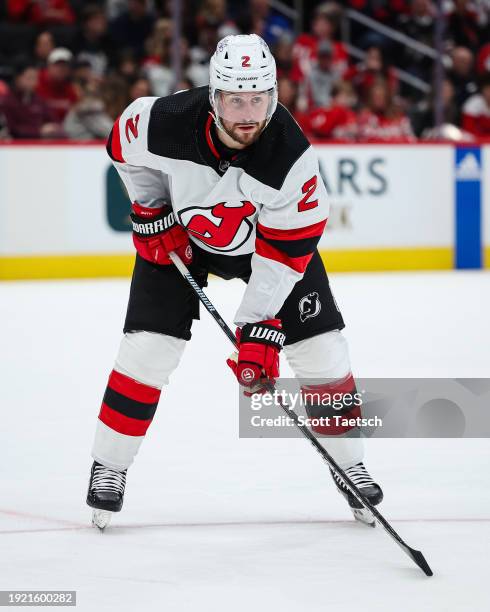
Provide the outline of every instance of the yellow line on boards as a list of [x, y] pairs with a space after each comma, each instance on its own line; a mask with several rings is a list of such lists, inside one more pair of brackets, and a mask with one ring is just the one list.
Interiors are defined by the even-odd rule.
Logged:
[[484, 255], [483, 266], [487, 268], [490, 268], [490, 247], [485, 247], [484, 250]]
[[[55, 279], [115, 277], [127, 277], [131, 275], [134, 263], [134, 255], [120, 254], [101, 254], [97, 255], [67, 255], [4, 257], [0, 256], [0, 280]], [[453, 269], [453, 248], [417, 248], [397, 249], [386, 249], [320, 250], [320, 252], [328, 272], [345, 272]], [[486, 249], [486, 263], [490, 266], [490, 249]]]
[[374, 271], [419, 270], [429, 270], [450, 269], [454, 268], [454, 258], [453, 249], [449, 247], [445, 248], [407, 248], [377, 249], [329, 250], [320, 250], [323, 261], [328, 272], [351, 272]]
[[85, 278], [114, 277], [127, 277], [131, 275], [134, 264], [134, 255], [115, 255], [101, 254], [99, 255], [66, 255], [7, 257], [0, 257], [0, 280], [54, 279]]

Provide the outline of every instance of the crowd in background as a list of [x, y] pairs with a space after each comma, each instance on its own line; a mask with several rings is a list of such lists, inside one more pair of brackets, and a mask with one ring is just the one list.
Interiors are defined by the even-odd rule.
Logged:
[[208, 63], [218, 40], [229, 34], [256, 32], [267, 41], [277, 61], [279, 97], [308, 135], [324, 140], [410, 142], [420, 138], [472, 139], [490, 137], [490, 0], [447, 0], [443, 2], [444, 18], [443, 46], [444, 74], [440, 84], [444, 129], [434, 131], [434, 94], [423, 94], [400, 78], [397, 68], [429, 84], [434, 82], [434, 62], [420, 52], [354, 22], [351, 28], [351, 41], [364, 53], [362, 60], [351, 57], [339, 34], [343, 10], [352, 8], [433, 48], [436, 5], [429, 0], [346, 0], [342, 2], [305, 2], [303, 33], [295, 36], [293, 20], [271, 7], [268, 0], [182, 0], [181, 77], [177, 82], [172, 67], [172, 35], [171, 0], [111, 0], [86, 2], [79, 0], [0, 0], [0, 139], [67, 138], [81, 140], [106, 138], [113, 122], [132, 100], [147, 95], [164, 96], [183, 89], [208, 85]]

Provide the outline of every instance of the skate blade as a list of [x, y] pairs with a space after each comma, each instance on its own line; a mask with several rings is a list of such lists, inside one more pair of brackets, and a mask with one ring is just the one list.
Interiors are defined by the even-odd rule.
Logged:
[[356, 520], [357, 521], [362, 523], [375, 529], [376, 523], [374, 517], [370, 511], [364, 508], [362, 509], [350, 508]]
[[92, 516], [92, 525], [102, 531], [109, 525], [112, 516], [112, 512], [106, 510], [94, 509]]

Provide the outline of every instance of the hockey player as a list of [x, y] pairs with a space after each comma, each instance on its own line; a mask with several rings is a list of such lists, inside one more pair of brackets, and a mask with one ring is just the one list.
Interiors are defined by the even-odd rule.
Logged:
[[[97, 423], [87, 503], [94, 508], [94, 523], [103, 529], [112, 513], [122, 508], [127, 471], [139, 449], [156, 410], [163, 387], [177, 366], [191, 334], [192, 321], [199, 316], [199, 301], [168, 257], [174, 250], [189, 267], [193, 275], [203, 287], [210, 272], [226, 279], [239, 278], [248, 283], [236, 315], [238, 356], [227, 361], [241, 385], [254, 388], [264, 379], [274, 380], [279, 374], [279, 354], [282, 348], [297, 378], [321, 380], [321, 393], [353, 394], [355, 389], [346, 342], [341, 332], [344, 322], [331, 293], [317, 245], [328, 218], [328, 203], [315, 152], [287, 110], [277, 103], [276, 63], [264, 41], [256, 35], [237, 35], [220, 41], [210, 63], [210, 86], [180, 92], [164, 98], [145, 97], [132, 102], [116, 122], [108, 140], [108, 151], [132, 201], [133, 240], [137, 253], [122, 341], [104, 396]], [[382, 491], [364, 468], [361, 438], [349, 436], [350, 427], [317, 427], [327, 448], [374, 505], [382, 500]], [[351, 402], [340, 410], [318, 404], [306, 407], [311, 417], [361, 414]], [[360, 505], [336, 476], [335, 482], [354, 510]]]

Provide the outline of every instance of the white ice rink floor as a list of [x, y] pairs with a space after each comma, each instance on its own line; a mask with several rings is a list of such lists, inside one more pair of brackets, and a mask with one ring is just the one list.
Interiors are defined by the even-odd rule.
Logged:
[[[490, 461], [489, 440], [373, 440], [367, 447], [366, 465], [386, 491], [381, 511], [411, 546], [422, 549], [436, 576], [427, 579], [379, 527], [374, 530], [354, 523], [344, 501], [336, 492], [325, 465], [305, 440], [238, 439], [236, 385], [224, 362], [230, 347], [205, 311], [194, 327], [194, 337], [162, 400], [139, 456], [129, 472], [125, 506], [104, 535], [90, 527], [90, 512], [85, 503], [93, 431], [100, 402], [119, 342], [129, 281], [0, 283], [0, 389], [1, 417], [0, 440], [0, 589], [76, 590], [80, 611], [291, 611], [436, 612], [489, 610]], [[366, 377], [488, 377], [490, 373], [490, 275], [486, 273], [445, 273], [334, 275], [331, 282], [346, 319], [354, 374]], [[241, 292], [240, 283], [212, 280], [208, 292], [230, 323]]]

